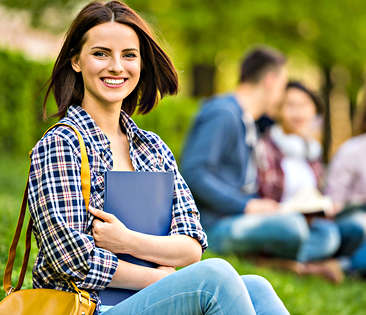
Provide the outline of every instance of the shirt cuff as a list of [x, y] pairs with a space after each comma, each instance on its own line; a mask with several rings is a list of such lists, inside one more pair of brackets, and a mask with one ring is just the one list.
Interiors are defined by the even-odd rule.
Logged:
[[88, 260], [88, 264], [90, 268], [84, 280], [76, 284], [80, 288], [87, 289], [100, 290], [106, 288], [111, 281], [116, 270], [118, 266], [118, 259], [116, 255], [109, 251], [98, 247], [94, 247], [91, 252]]

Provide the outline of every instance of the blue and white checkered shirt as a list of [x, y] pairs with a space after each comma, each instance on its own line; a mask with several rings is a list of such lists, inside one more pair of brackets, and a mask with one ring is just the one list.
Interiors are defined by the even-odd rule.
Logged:
[[[90, 291], [95, 298], [95, 291], [105, 288], [110, 282], [118, 264], [117, 256], [108, 250], [96, 247], [92, 234], [92, 223], [94, 216], [86, 210], [82, 194], [80, 173], [81, 165], [81, 156], [79, 143], [76, 135], [72, 129], [66, 126], [57, 126], [49, 131], [32, 149], [28, 200], [29, 208], [34, 224], [33, 231], [35, 235], [39, 251], [33, 270], [33, 287], [38, 288], [49, 288], [67, 291], [74, 291], [69, 281], [74, 281], [78, 287]], [[206, 236], [199, 222], [199, 214], [189, 188], [180, 174], [173, 156], [166, 144], [155, 134], [138, 128], [131, 118], [121, 110], [120, 123], [125, 129], [130, 146], [130, 157], [136, 171], [174, 171], [175, 178], [171, 228], [170, 234], [182, 234], [190, 236], [198, 240], [204, 250], [207, 246]], [[88, 113], [79, 106], [75, 105], [69, 107], [66, 117], [60, 121], [74, 126], [82, 135], [86, 146], [91, 172], [91, 187], [90, 206], [103, 210], [104, 196], [104, 173], [113, 168], [112, 154], [109, 140]]]

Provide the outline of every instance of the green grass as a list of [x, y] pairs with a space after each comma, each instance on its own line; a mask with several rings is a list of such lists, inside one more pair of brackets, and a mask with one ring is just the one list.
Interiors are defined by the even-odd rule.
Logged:
[[[366, 313], [366, 283], [360, 280], [354, 279], [348, 279], [341, 285], [335, 286], [319, 278], [311, 277], [298, 277], [291, 273], [274, 271], [266, 268], [259, 268], [235, 256], [219, 256], [230, 262], [240, 274], [255, 274], [263, 276], [269, 280], [289, 310], [292, 315], [321, 315], [325, 314], [336, 315], [362, 315]], [[7, 259], [8, 251], [13, 235], [17, 221], [24, 188], [27, 175], [28, 165], [26, 157], [20, 159], [2, 158], [0, 160], [0, 237], [0, 279], [3, 279], [3, 274]], [[35, 241], [32, 241], [32, 247], [31, 258], [28, 266], [28, 270], [23, 288], [31, 288], [31, 270], [37, 251]], [[24, 238], [22, 238], [19, 247], [13, 275], [13, 283], [14, 285], [20, 270], [21, 260], [24, 250]], [[204, 259], [212, 257], [219, 257], [207, 251], [204, 255]], [[5, 294], [1, 287], [0, 294], [1, 300]]]

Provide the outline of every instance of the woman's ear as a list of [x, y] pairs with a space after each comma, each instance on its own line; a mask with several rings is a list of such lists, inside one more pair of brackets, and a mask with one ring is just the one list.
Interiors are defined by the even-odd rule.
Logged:
[[81, 72], [81, 69], [79, 63], [79, 56], [78, 54], [71, 57], [71, 65], [74, 71], [77, 72]]

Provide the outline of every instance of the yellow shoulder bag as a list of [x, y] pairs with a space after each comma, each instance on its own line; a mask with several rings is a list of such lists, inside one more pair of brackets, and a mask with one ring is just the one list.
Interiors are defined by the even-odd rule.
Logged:
[[[76, 292], [75, 293], [52, 289], [33, 289], [21, 290], [25, 275], [28, 263], [31, 246], [31, 241], [33, 221], [30, 218], [26, 233], [26, 247], [22, 267], [17, 286], [14, 289], [11, 285], [11, 277], [16, 253], [16, 249], [23, 225], [27, 205], [29, 181], [29, 177], [26, 185], [17, 226], [11, 246], [9, 251], [9, 255], [4, 275], [3, 286], [7, 295], [0, 303], [0, 314], [33, 315], [92, 315], [97, 304], [91, 298], [88, 292], [77, 288], [75, 284], [71, 282]], [[47, 130], [44, 135], [51, 129], [58, 125], [65, 125], [73, 129], [76, 134], [77, 134], [81, 150], [81, 181], [83, 198], [85, 202], [87, 210], [89, 206], [90, 190], [90, 172], [87, 154], [84, 142], [79, 132], [72, 126], [62, 123], [56, 123]]]

